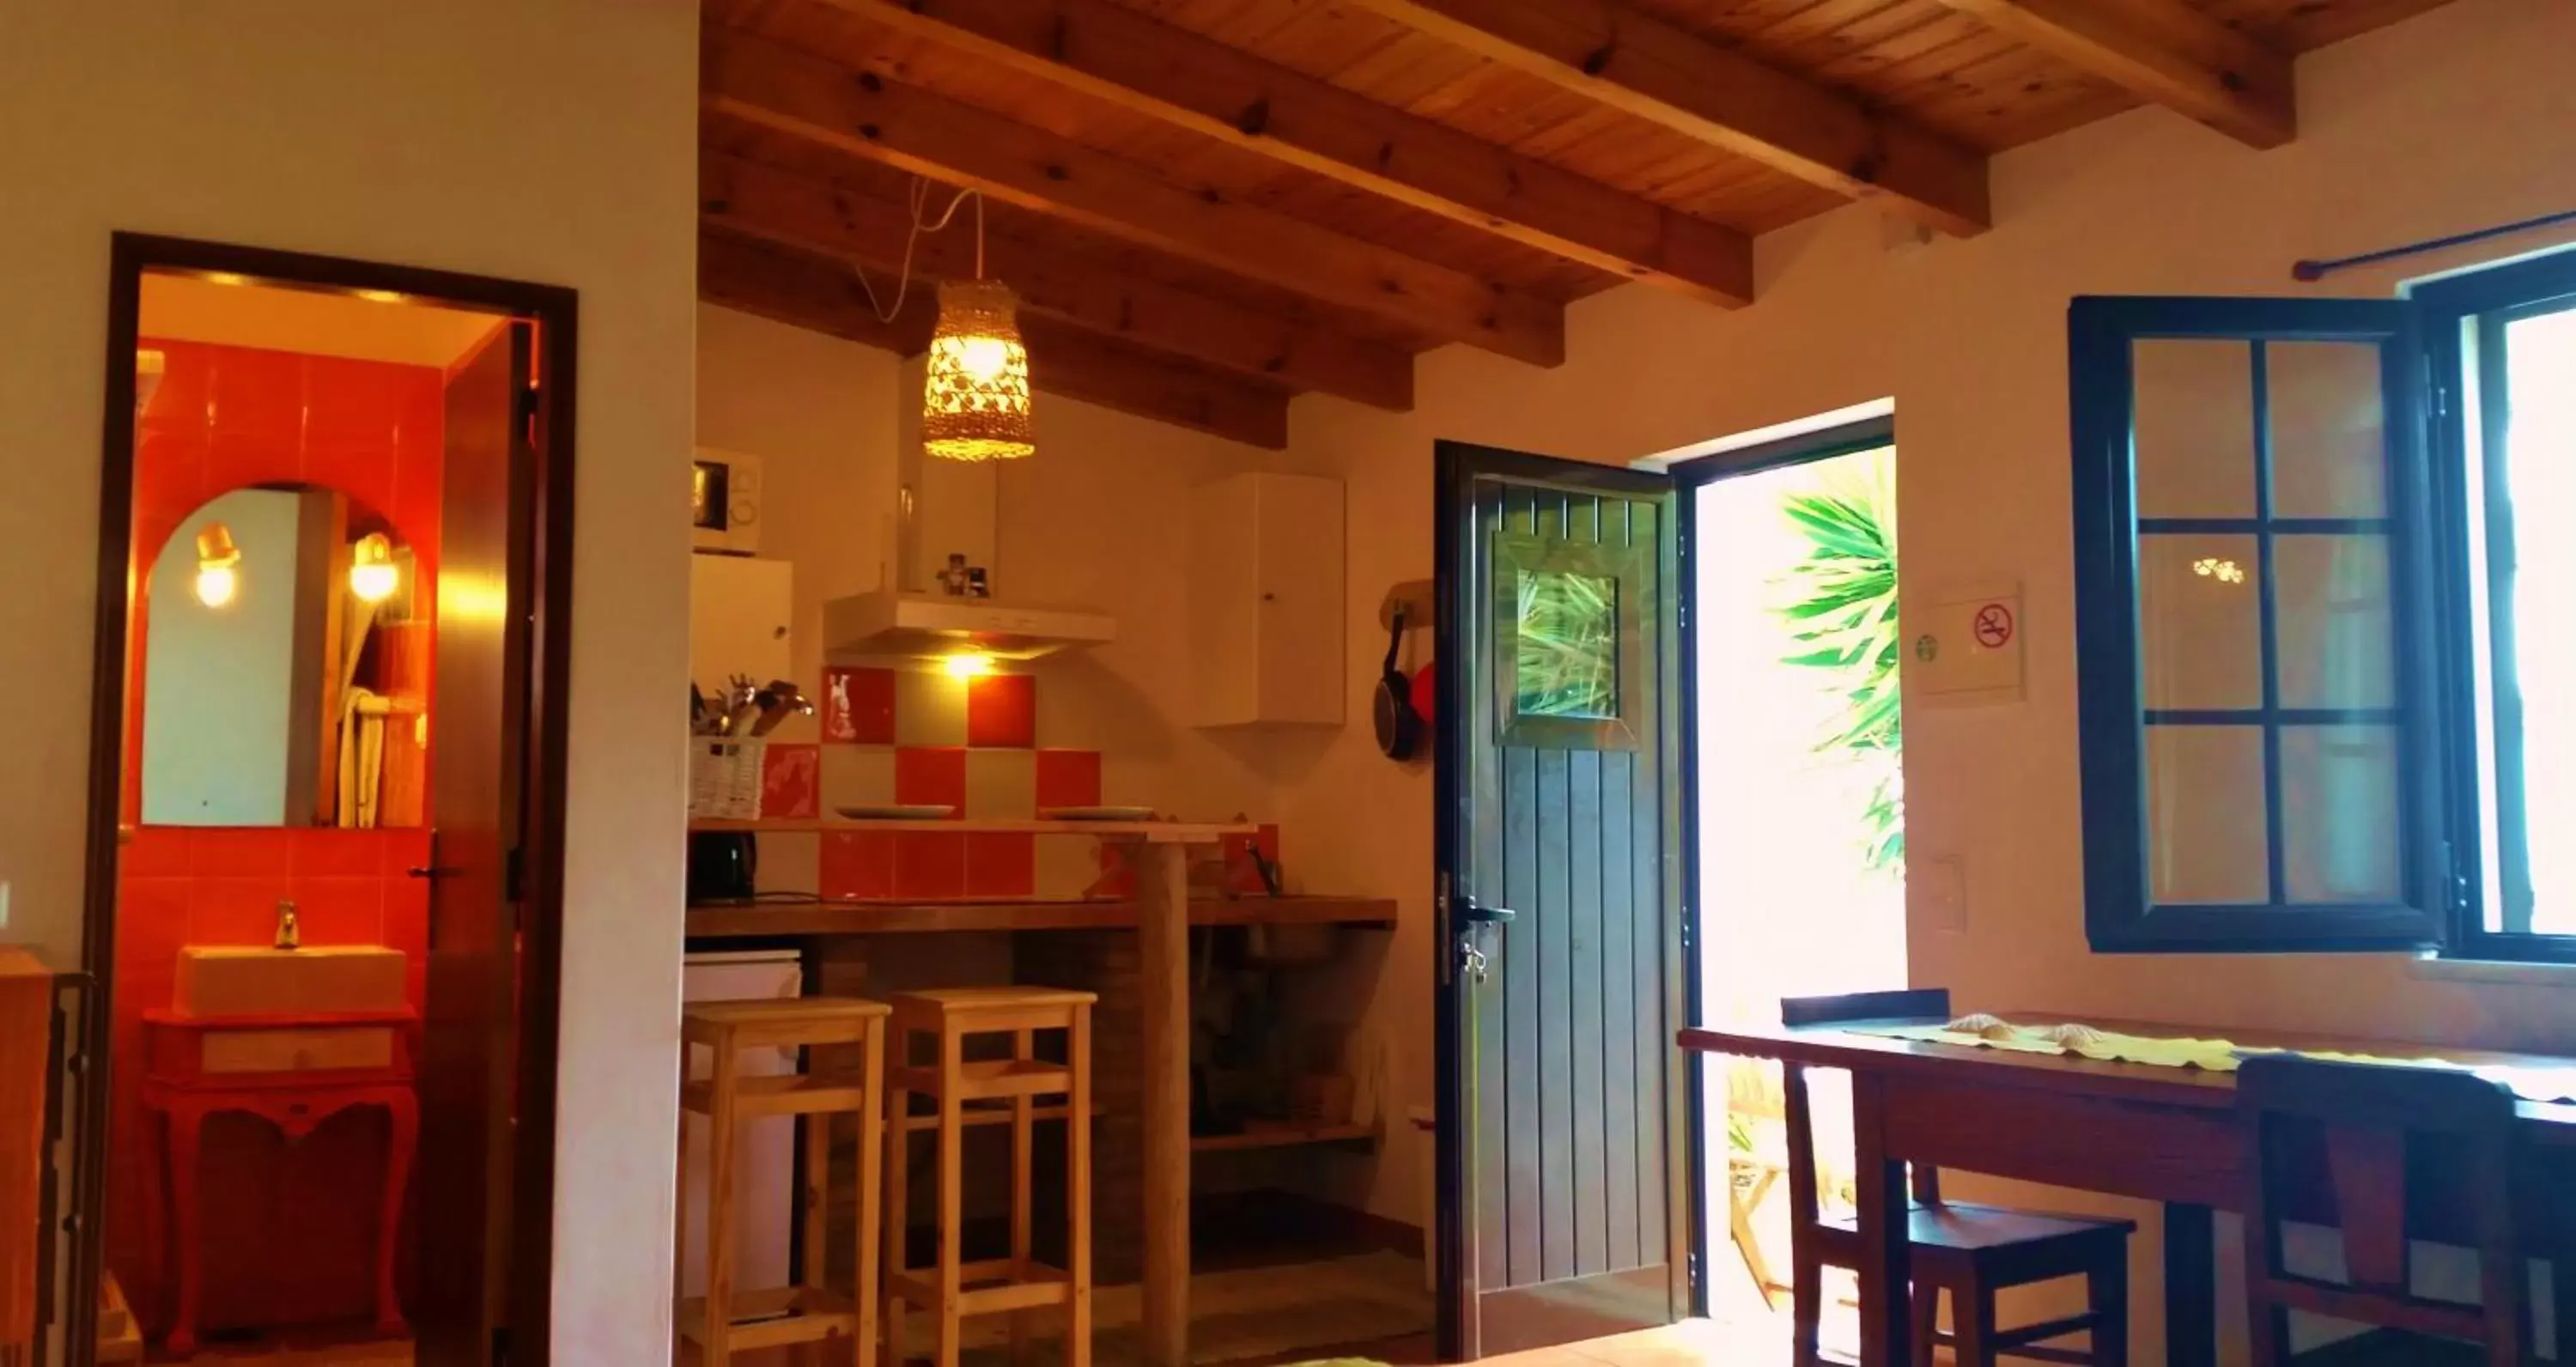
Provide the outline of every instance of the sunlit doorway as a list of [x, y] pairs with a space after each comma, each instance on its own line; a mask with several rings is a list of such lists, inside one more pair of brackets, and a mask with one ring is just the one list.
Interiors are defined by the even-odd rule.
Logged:
[[[1691, 490], [1695, 694], [1700, 938], [1699, 1020], [1712, 1024], [1777, 1022], [1781, 998], [1902, 987], [1906, 980], [1902, 730], [1897, 609], [1896, 453], [1891, 422], [1883, 419], [1712, 457], [1700, 468], [1725, 472]], [[1715, 1057], [1706, 1062], [1704, 1279], [1710, 1313], [1789, 1340], [1790, 1276], [1788, 1149], [1777, 1065]], [[1814, 1092], [1822, 1206], [1849, 1202], [1851, 1142], [1846, 1091], [1839, 1078], [1817, 1077]], [[1851, 1281], [1826, 1276], [1822, 1331], [1826, 1348], [1849, 1348], [1858, 1335]]]

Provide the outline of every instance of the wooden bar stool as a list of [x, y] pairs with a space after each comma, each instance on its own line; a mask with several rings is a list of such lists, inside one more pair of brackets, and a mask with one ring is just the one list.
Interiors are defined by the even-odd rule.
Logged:
[[[699, 1346], [704, 1367], [727, 1367], [736, 1352], [848, 1340], [855, 1344], [855, 1367], [873, 1367], [877, 1332], [877, 1238], [880, 1221], [879, 1163], [883, 1148], [883, 1024], [891, 1009], [884, 1003], [855, 999], [813, 997], [694, 1003], [684, 1007], [681, 1172], [686, 1173], [688, 1113], [708, 1116], [710, 1135], [706, 1295], [679, 1300], [675, 1319], [681, 1337]], [[802, 1284], [737, 1293], [734, 1283], [736, 1126], [740, 1121], [771, 1116], [804, 1117]], [[825, 1289], [831, 1115], [850, 1112], [859, 1116], [855, 1286], [846, 1297]], [[743, 1076], [738, 1055], [748, 1049], [854, 1045], [860, 1055], [856, 1075], [807, 1068], [774, 1076]], [[712, 1075], [704, 1082], [686, 1080], [688, 1046], [706, 1045], [714, 1054]], [[687, 1198], [683, 1191], [676, 1222], [678, 1248], [688, 1245]]]
[[[1027, 1343], [1027, 1310], [1056, 1305], [1066, 1306], [1065, 1349], [1067, 1367], [1089, 1367], [1092, 1323], [1090, 1172], [1090, 1019], [1095, 993], [1014, 986], [950, 989], [898, 995], [893, 1003], [895, 1061], [890, 1080], [895, 1130], [888, 1190], [886, 1331], [891, 1357], [900, 1365], [908, 1303], [930, 1307], [938, 1314], [937, 1367], [958, 1367], [964, 1318], [1008, 1312], [1015, 1359]], [[1007, 1114], [1012, 1133], [1010, 1252], [1005, 1258], [968, 1263], [962, 1260], [963, 1204], [962, 1139], [970, 1117], [995, 1111]], [[1037, 1098], [1062, 1095], [1067, 1128], [1068, 1265], [1060, 1269], [1037, 1263], [1031, 1245], [1033, 1137]], [[938, 1258], [928, 1276], [908, 1268], [905, 1248], [908, 1170], [906, 1136], [912, 1128], [935, 1128], [938, 1154]], [[968, 1061], [965, 1041], [975, 1035], [1009, 1035], [1012, 1047], [999, 1059]], [[1040, 1058], [1035, 1048], [1037, 1031], [1067, 1031], [1064, 1062]], [[912, 1064], [914, 1036], [935, 1040], [935, 1059], [927, 1067]], [[936, 1100], [936, 1115], [911, 1118], [908, 1105], [914, 1092]]]

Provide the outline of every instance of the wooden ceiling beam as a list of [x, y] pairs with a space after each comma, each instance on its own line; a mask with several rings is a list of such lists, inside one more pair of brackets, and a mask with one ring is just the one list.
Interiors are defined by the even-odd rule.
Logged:
[[1556, 366], [1564, 359], [1563, 305], [1305, 221], [1233, 200], [1213, 188], [1178, 185], [1151, 169], [995, 115], [737, 31], [709, 28], [703, 42], [702, 99], [710, 110], [902, 169], [978, 189], [1009, 202], [1419, 330], [1539, 365]]
[[1364, 7], [1513, 69], [1856, 199], [1878, 197], [1927, 225], [1968, 236], [1991, 226], [1986, 159], [1915, 125], [1870, 109], [1849, 95], [1767, 65], [1653, 16], [1604, 0], [1352, 0]]
[[1144, 114], [1172, 122], [1316, 173], [1555, 255], [1712, 302], [1737, 306], [1751, 301], [1753, 270], [1750, 238], [1736, 230], [1688, 215], [1102, 0], [829, 0], [897, 32], [924, 37]]
[[1948, 6], [2088, 72], [2258, 148], [2270, 149], [2295, 139], [2297, 123], [2291, 59], [2179, 0], [1942, 0]]
[[[993, 232], [984, 243], [985, 269], [1017, 291], [1025, 308], [1082, 328], [1298, 390], [1316, 390], [1391, 411], [1408, 411], [1413, 403], [1413, 357], [1404, 351], [1134, 275], [1101, 261], [1080, 259], [1013, 234]], [[945, 279], [972, 278], [977, 266], [971, 227], [914, 237], [909, 203], [704, 148], [700, 157], [701, 213], [708, 222], [800, 250], [851, 260], [886, 273], [888, 291], [909, 254], [916, 274]], [[948, 201], [944, 188], [931, 200], [934, 211]]]
[[[1268, 449], [1286, 448], [1288, 392], [1134, 350], [1045, 317], [1022, 320], [1034, 389]], [[786, 250], [702, 225], [699, 244], [699, 293], [707, 302], [908, 356], [924, 349], [935, 317], [935, 304], [916, 295], [891, 324], [882, 322], [854, 273], [838, 262]], [[1046, 420], [1042, 404], [1037, 415], [1040, 446], [1045, 442]]]

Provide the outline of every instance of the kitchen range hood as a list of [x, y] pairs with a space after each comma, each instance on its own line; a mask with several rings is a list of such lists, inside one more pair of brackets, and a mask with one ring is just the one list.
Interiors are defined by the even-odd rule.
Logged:
[[[1014, 568], [1000, 547], [1000, 470], [1008, 461], [964, 462], [924, 458], [921, 436], [922, 358], [907, 360], [895, 383], [896, 394], [915, 397], [896, 403], [895, 464], [877, 589], [825, 601], [823, 613], [824, 646], [832, 659], [940, 659], [971, 654], [1018, 662], [1114, 640], [1115, 618], [1083, 606], [1031, 602], [1012, 595]], [[1000, 598], [971, 597], [939, 592], [942, 568], [953, 563], [989, 567]]]
[[824, 608], [825, 645], [834, 657], [855, 656], [935, 657], [974, 652], [1012, 661], [1030, 661], [1063, 649], [1113, 641], [1116, 622], [1109, 616], [1081, 609], [1014, 604], [942, 594], [881, 590], [827, 601]]

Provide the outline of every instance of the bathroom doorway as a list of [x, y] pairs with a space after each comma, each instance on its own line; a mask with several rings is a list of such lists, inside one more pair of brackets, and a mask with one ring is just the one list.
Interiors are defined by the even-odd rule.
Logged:
[[192, 1360], [468, 1364], [543, 1362], [547, 1340], [568, 620], [574, 295], [544, 286], [120, 233], [111, 271], [84, 966], [99, 988], [82, 1021], [70, 1206], [79, 1218], [63, 1261], [65, 1361]]

